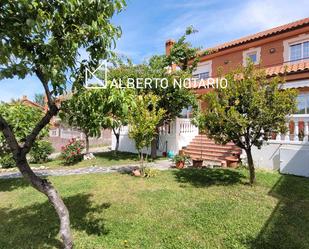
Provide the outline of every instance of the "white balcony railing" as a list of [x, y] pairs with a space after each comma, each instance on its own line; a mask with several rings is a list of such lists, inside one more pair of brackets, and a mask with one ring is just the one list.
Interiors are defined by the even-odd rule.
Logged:
[[193, 134], [197, 134], [198, 132], [198, 128], [191, 123], [191, 119], [189, 118], [177, 118], [173, 121], [165, 124], [159, 128], [159, 134], [162, 135], [176, 135]]
[[289, 117], [286, 124], [287, 128], [287, 132], [284, 134], [277, 134], [275, 138], [270, 141], [274, 142], [278, 142], [283, 143], [281, 142], [288, 143], [308, 143], [309, 131], [309, 114], [294, 114]]

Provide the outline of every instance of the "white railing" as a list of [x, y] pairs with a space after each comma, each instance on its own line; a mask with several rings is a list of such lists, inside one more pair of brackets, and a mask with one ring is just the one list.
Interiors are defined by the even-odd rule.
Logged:
[[[191, 119], [183, 118], [177, 118], [171, 122], [167, 122], [159, 128], [158, 154], [166, 151], [174, 151], [176, 154], [183, 147], [188, 145], [197, 134], [198, 136], [198, 128], [191, 123]], [[126, 126], [121, 128], [120, 147], [120, 151], [127, 151], [134, 152], [136, 151], [134, 142], [128, 137], [129, 128]], [[114, 148], [115, 142], [115, 137], [113, 134], [112, 139], [112, 148]]]
[[309, 129], [309, 114], [295, 114], [290, 116], [287, 120], [286, 126], [288, 131], [284, 134], [280, 134], [280, 133], [276, 135], [275, 139], [269, 141], [275, 142], [294, 143], [308, 143]]
[[177, 118], [173, 121], [165, 124], [159, 128], [159, 134], [162, 135], [174, 135], [189, 134], [194, 133], [195, 135], [198, 131], [198, 128], [191, 123], [191, 119], [187, 118]]

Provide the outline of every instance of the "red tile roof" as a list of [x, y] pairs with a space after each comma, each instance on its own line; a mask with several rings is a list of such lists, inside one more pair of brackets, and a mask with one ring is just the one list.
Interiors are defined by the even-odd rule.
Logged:
[[[267, 76], [274, 76], [286, 74], [301, 72], [308, 71], [309, 73], [309, 61], [305, 61], [307, 62], [302, 62], [290, 64], [274, 66], [270, 67], [264, 68], [266, 72]], [[192, 81], [189, 82], [189, 87], [187, 88], [192, 89], [207, 88], [207, 80], [201, 81], [202, 82], [192, 80]], [[217, 77], [213, 79], [215, 80], [218, 79]]]
[[212, 48], [206, 49], [201, 52], [201, 54], [205, 53], [207, 51], [215, 52], [232, 47], [264, 38], [277, 34], [289, 31], [298, 28], [309, 25], [309, 17], [293, 22], [280, 26], [264, 31], [235, 40], [221, 44]]
[[273, 76], [282, 74], [287, 73], [293, 73], [302, 72], [308, 70], [309, 72], [309, 61], [305, 61], [307, 62], [292, 63], [294, 64], [281, 65], [265, 68], [266, 72], [268, 76]]

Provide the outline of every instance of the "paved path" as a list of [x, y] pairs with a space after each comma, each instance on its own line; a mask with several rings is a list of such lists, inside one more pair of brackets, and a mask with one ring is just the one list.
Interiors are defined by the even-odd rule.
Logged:
[[[131, 172], [133, 168], [137, 167], [139, 165], [122, 165], [120, 166], [104, 167], [96, 166], [74, 169], [42, 169], [34, 170], [35, 173], [39, 176], [57, 176], [76, 175], [84, 174], [107, 173], [117, 172], [124, 173], [129, 173]], [[160, 170], [165, 170], [169, 169], [172, 165], [171, 161], [165, 160], [159, 160], [158, 162], [152, 163], [147, 164], [147, 168], [148, 167], [154, 168]], [[21, 173], [17, 172], [2, 172], [4, 173], [0, 173], [0, 179], [5, 179], [20, 178], [22, 177]]]

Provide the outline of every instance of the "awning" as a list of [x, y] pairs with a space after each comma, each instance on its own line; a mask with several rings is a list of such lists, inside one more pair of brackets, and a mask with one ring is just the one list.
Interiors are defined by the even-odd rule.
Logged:
[[282, 84], [281, 88], [284, 89], [299, 88], [305, 87], [309, 87], [309, 79], [307, 79], [305, 80], [294, 81], [283, 83], [285, 84]]

